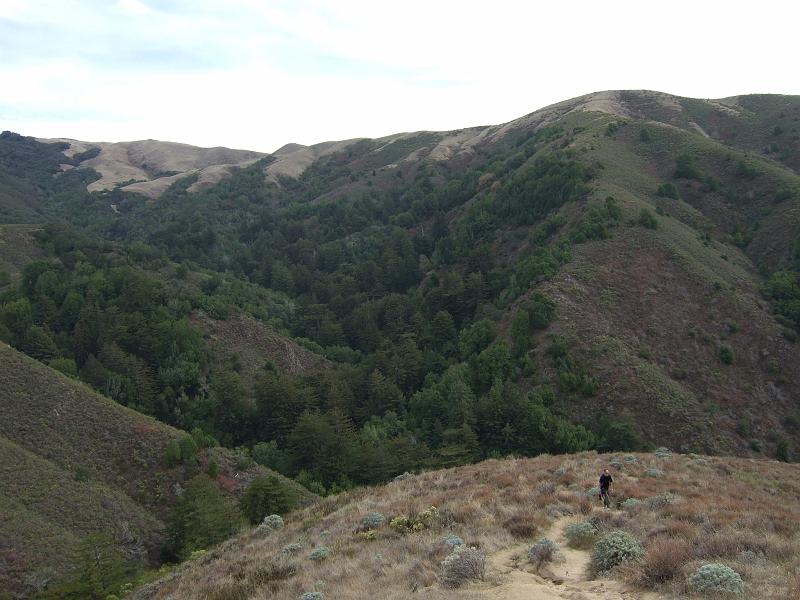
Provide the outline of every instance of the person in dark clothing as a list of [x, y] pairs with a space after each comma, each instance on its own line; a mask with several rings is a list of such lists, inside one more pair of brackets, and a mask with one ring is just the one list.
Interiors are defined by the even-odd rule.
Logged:
[[611, 487], [613, 483], [613, 479], [609, 473], [609, 469], [605, 469], [599, 480], [600, 488], [600, 496], [603, 502], [604, 508], [610, 508], [611, 505], [609, 496]]

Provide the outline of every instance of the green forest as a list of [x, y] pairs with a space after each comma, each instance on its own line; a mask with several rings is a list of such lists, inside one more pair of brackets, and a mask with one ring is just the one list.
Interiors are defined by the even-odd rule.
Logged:
[[[436, 166], [423, 165], [411, 181], [385, 190], [372, 188], [333, 202], [313, 201], [345, 180], [370, 176], [369, 162], [356, 174], [335, 156], [319, 161], [299, 180], [281, 187], [264, 183], [262, 160], [201, 193], [188, 193], [191, 176], [173, 185], [156, 205], [126, 192], [88, 193], [84, 187], [92, 172], [82, 169], [51, 178], [63, 156], [50, 146], [6, 133], [1, 141], [2, 168], [38, 190], [43, 210], [56, 217], [37, 236], [49, 257], [26, 265], [19, 285], [7, 285], [0, 296], [0, 339], [130, 407], [188, 431], [201, 430], [242, 455], [297, 479], [311, 490], [322, 494], [385, 480], [405, 471], [462, 464], [490, 456], [636, 448], [640, 443], [627, 423], [578, 423], [553, 409], [556, 395], [595, 394], [596, 384], [559, 339], [549, 340], [548, 358], [559, 374], [553, 381], [541, 380], [527, 352], [536, 336], [558, 315], [558, 306], [542, 293], [527, 293], [533, 283], [552, 277], [569, 257], [571, 245], [608, 236], [622, 216], [613, 197], [594, 208], [582, 222], [567, 225], [556, 209], [587, 194], [593, 173], [560, 147], [566, 133], [554, 127], [519, 139], [489, 164], [468, 168], [435, 186]], [[223, 320], [234, 310], [246, 311], [336, 363], [332, 369], [291, 376], [266, 361], [251, 394], [242, 383], [235, 360], [219, 360], [186, 318], [197, 309]], [[525, 226], [530, 244], [514, 266], [498, 264], [491, 246], [507, 226]], [[514, 308], [509, 336], [497, 333], [501, 312]], [[493, 194], [478, 190], [486, 172], [497, 181]], [[449, 211], [475, 197], [457, 221], [447, 222]], [[113, 202], [120, 214], [102, 209]]]

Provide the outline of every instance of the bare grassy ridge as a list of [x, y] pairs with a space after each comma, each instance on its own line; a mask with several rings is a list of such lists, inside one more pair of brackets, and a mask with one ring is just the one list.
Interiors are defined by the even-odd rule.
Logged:
[[[480, 598], [483, 591], [501, 582], [498, 573], [487, 573], [487, 582], [448, 591], [438, 581], [440, 561], [449, 553], [444, 538], [451, 532], [490, 555], [511, 546], [534, 542], [555, 518], [569, 514], [592, 519], [600, 534], [621, 529], [633, 534], [645, 547], [646, 557], [613, 573], [633, 587], [656, 590], [666, 597], [691, 595], [686, 580], [700, 564], [719, 561], [737, 570], [745, 581], [745, 598], [787, 599], [797, 590], [800, 571], [800, 539], [796, 528], [800, 520], [798, 467], [777, 462], [678, 455], [661, 458], [651, 454], [634, 454], [635, 462], [626, 462], [621, 455], [582, 454], [567, 456], [549, 456], [520, 460], [490, 460], [476, 465], [426, 473], [372, 489], [358, 489], [288, 516], [285, 529], [266, 535], [253, 531], [213, 549], [202, 558], [185, 564], [163, 580], [136, 593], [137, 600], [206, 598], [220, 600], [268, 598], [294, 600], [307, 591], [322, 591], [327, 599], [407, 598], [414, 592], [425, 598]], [[417, 533], [398, 534], [385, 524], [377, 528], [374, 542], [355, 532], [364, 516], [377, 510], [390, 518], [418, 513], [433, 505], [440, 511], [431, 528]], [[623, 467], [615, 470], [615, 504], [634, 497], [643, 503], [627, 510], [592, 511], [595, 498], [587, 495], [601, 469], [614, 457]], [[319, 545], [329, 546], [334, 553], [326, 561], [314, 562], [307, 557]], [[301, 543], [304, 549], [290, 558], [281, 558], [281, 549], [289, 543]], [[648, 468], [664, 471], [661, 478], [644, 476]]]
[[291, 339], [278, 333], [271, 326], [244, 313], [235, 311], [225, 320], [217, 320], [199, 310], [190, 315], [189, 322], [204, 333], [213, 352], [220, 357], [236, 357], [241, 364], [241, 375], [250, 388], [267, 361], [271, 361], [281, 369], [292, 374], [298, 374], [310, 370], [316, 370], [330, 367], [333, 363], [301, 346]]

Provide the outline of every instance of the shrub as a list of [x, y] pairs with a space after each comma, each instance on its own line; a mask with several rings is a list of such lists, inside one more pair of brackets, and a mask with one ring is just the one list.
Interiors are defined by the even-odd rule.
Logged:
[[650, 510], [659, 510], [675, 502], [678, 496], [670, 492], [667, 492], [645, 499], [644, 503]]
[[303, 544], [297, 542], [293, 542], [286, 545], [281, 549], [280, 554], [284, 556], [292, 556], [297, 554], [304, 549]]
[[299, 600], [323, 600], [324, 596], [321, 592], [304, 592], [299, 598]]
[[610, 466], [618, 470], [623, 469], [623, 463], [618, 459], [612, 459], [609, 463]]
[[268, 515], [288, 512], [295, 504], [297, 500], [295, 492], [286, 484], [275, 476], [255, 478], [247, 488], [240, 502], [241, 511], [253, 524], [261, 522]]
[[485, 554], [477, 548], [462, 546], [455, 547], [451, 553], [441, 563], [440, 581], [443, 586], [449, 588], [457, 588], [470, 581], [483, 580], [485, 572]]
[[185, 462], [194, 458], [198, 451], [198, 446], [194, 439], [190, 436], [182, 437], [179, 443], [180, 455], [181, 460]]
[[74, 379], [78, 379], [78, 370], [75, 360], [68, 358], [55, 358], [47, 362], [49, 366], [65, 375]]
[[234, 534], [241, 526], [241, 515], [233, 501], [222, 493], [215, 482], [205, 474], [200, 474], [188, 482], [184, 491], [169, 517], [169, 532], [170, 546], [167, 551], [175, 558], [186, 558], [193, 550], [203, 549], [220, 542]]
[[365, 516], [362, 520], [358, 531], [366, 531], [371, 529], [375, 529], [381, 526], [385, 521], [385, 517], [382, 513], [376, 512], [372, 512]]
[[237, 469], [242, 470], [246, 470], [252, 467], [255, 463], [251, 456], [249, 448], [243, 446], [235, 448], [236, 462]]
[[717, 563], [713, 563], [703, 565], [690, 577], [690, 587], [697, 592], [709, 593], [741, 595], [744, 591], [743, 582], [740, 575], [736, 571], [725, 565]]
[[676, 156], [676, 167], [674, 177], [679, 178], [703, 180], [703, 174], [699, 167], [696, 164], [693, 157], [688, 154], [684, 153]]
[[564, 532], [567, 538], [569, 547], [580, 548], [590, 547], [594, 542], [596, 537], [597, 531], [592, 523], [584, 521], [570, 524], [565, 528]]
[[642, 583], [651, 586], [662, 584], [673, 579], [680, 573], [684, 563], [690, 558], [691, 550], [689, 543], [682, 539], [662, 538], [653, 542], [642, 559], [641, 574]]
[[640, 543], [628, 533], [621, 531], [616, 531], [603, 536], [595, 545], [591, 559], [591, 568], [594, 575], [609, 571], [623, 562], [639, 559], [644, 555], [644, 551]]
[[639, 134], [639, 140], [642, 142], [646, 143], [651, 141], [651, 137], [650, 133], [648, 129], [644, 127], [640, 129]]
[[176, 466], [180, 460], [181, 456], [180, 446], [177, 440], [171, 439], [168, 443], [165, 450], [165, 457], [164, 459], [167, 466], [171, 468]]
[[528, 560], [539, 565], [548, 562], [552, 562], [555, 558], [559, 550], [557, 544], [548, 538], [541, 538], [534, 544], [530, 548], [527, 553]]
[[437, 508], [433, 506], [414, 515], [406, 516], [401, 515], [392, 519], [389, 524], [391, 529], [399, 533], [405, 533], [418, 532], [430, 528], [437, 517], [439, 513]]
[[212, 435], [205, 432], [201, 427], [196, 427], [191, 430], [191, 435], [195, 442], [198, 448], [210, 448], [219, 446], [218, 440]]
[[463, 539], [455, 534], [449, 534], [444, 540], [445, 544], [452, 547], [460, 546], [464, 545]]
[[673, 184], [668, 182], [660, 185], [657, 189], [657, 196], [669, 198], [674, 199], [679, 199], [679, 193], [677, 187]]
[[624, 511], [633, 512], [637, 510], [642, 507], [644, 503], [640, 499], [634, 498], [628, 498], [621, 503], [621, 507]]
[[638, 224], [646, 228], [654, 230], [658, 228], [658, 222], [656, 218], [650, 210], [645, 208], [642, 208], [639, 214], [637, 221]]
[[739, 160], [737, 164], [736, 171], [736, 175], [742, 178], [747, 179], [754, 179], [758, 174], [757, 169], [743, 160]]
[[403, 516], [399, 516], [392, 519], [389, 524], [389, 527], [393, 530], [399, 533], [407, 533], [409, 529], [408, 523], [409, 521], [407, 517]]
[[502, 524], [505, 529], [513, 536], [517, 538], [529, 539], [535, 535], [538, 529], [536, 524], [533, 519], [533, 515], [526, 511], [510, 515]]
[[375, 529], [369, 529], [364, 531], [357, 531], [356, 534], [357, 538], [363, 541], [375, 541], [377, 538]]
[[729, 365], [733, 363], [735, 357], [733, 349], [729, 346], [725, 345], [721, 345], [719, 349], [719, 355], [720, 361], [724, 364]]
[[625, 463], [632, 464], [634, 464], [638, 462], [638, 458], [636, 456], [632, 455], [625, 455], [623, 459]]
[[667, 459], [672, 457], [672, 453], [668, 448], [664, 447], [659, 447], [654, 451], [655, 457], [662, 459]]
[[263, 532], [270, 532], [278, 530], [284, 527], [284, 522], [283, 518], [279, 515], [275, 514], [270, 514], [265, 517], [259, 526], [258, 529]]
[[657, 478], [664, 478], [664, 471], [660, 469], [656, 468], [649, 468], [644, 472], [644, 476], [648, 477]]
[[407, 472], [402, 473], [398, 475], [393, 478], [393, 481], [403, 481], [413, 476], [411, 473], [406, 471]]
[[789, 462], [790, 459], [789, 454], [789, 446], [787, 441], [783, 439], [778, 441], [776, 451], [776, 458], [783, 462]]
[[86, 482], [90, 481], [91, 477], [91, 473], [88, 468], [79, 465], [75, 470], [74, 479], [78, 482]]
[[326, 546], [319, 546], [310, 554], [308, 558], [313, 561], [321, 562], [329, 557], [333, 552]]

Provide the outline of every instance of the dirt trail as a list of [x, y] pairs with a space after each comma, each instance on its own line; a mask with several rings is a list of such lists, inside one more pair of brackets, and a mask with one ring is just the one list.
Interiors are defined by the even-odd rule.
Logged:
[[666, 597], [654, 593], [635, 590], [616, 580], [601, 578], [590, 580], [588, 573], [590, 552], [568, 548], [563, 532], [564, 527], [576, 519], [566, 517], [556, 521], [544, 535], [557, 543], [564, 559], [546, 566], [538, 572], [527, 561], [526, 553], [529, 545], [513, 547], [489, 557], [489, 575], [500, 581], [500, 585], [480, 591], [480, 595], [491, 600], [662, 600]]

